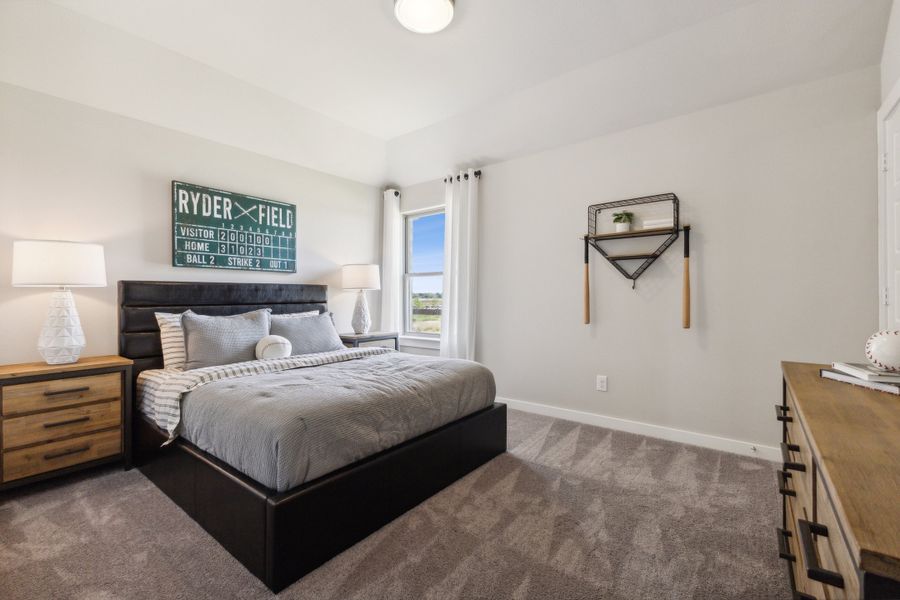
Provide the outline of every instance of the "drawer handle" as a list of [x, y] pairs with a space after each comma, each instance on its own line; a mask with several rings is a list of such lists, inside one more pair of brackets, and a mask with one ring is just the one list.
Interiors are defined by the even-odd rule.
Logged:
[[790, 407], [778, 404], [776, 404], [775, 406], [776, 420], [783, 422], [793, 422], [792, 417], [786, 414], [790, 409]]
[[776, 528], [778, 540], [779, 558], [792, 562], [796, 561], [796, 556], [790, 552], [787, 540], [793, 535], [790, 531], [779, 528]]
[[[778, 535], [779, 557], [792, 562], [796, 562], [796, 556], [790, 552], [788, 545], [787, 539], [792, 537], [792, 532], [778, 528], [777, 531]], [[792, 595], [792, 600], [818, 600], [814, 597], [806, 594], [797, 590], [793, 572], [791, 571], [789, 576]]]
[[779, 470], [777, 472], [778, 490], [781, 495], [796, 497], [796, 491], [789, 488], [788, 485], [788, 479], [792, 479], [792, 474], [786, 471]]
[[43, 428], [51, 428], [63, 426], [78, 423], [89, 421], [91, 417], [89, 416], [83, 416], [77, 418], [51, 423], [47, 423], [43, 424]]
[[843, 588], [844, 584], [843, 576], [839, 573], [825, 569], [820, 566], [813, 539], [813, 534], [824, 537], [828, 537], [828, 528], [824, 525], [805, 520], [797, 519], [800, 540], [807, 571], [807, 576], [811, 579], [834, 587]]
[[68, 394], [83, 392], [90, 390], [90, 386], [83, 386], [81, 387], [71, 388], [67, 389], [51, 391], [46, 391], [43, 393], [45, 397], [52, 397], [61, 395]]
[[791, 470], [805, 472], [807, 467], [802, 463], [791, 461], [790, 452], [800, 452], [800, 446], [783, 442], [780, 444], [783, 461], [783, 471]]
[[81, 447], [64, 450], [57, 452], [45, 454], [43, 457], [45, 460], [49, 460], [63, 457], [84, 452], [88, 451], [90, 449], [90, 445]]

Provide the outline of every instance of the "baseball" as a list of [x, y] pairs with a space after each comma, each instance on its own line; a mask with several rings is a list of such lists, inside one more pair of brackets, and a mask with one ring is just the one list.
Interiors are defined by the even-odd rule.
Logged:
[[886, 371], [896, 372], [900, 372], [900, 331], [894, 330], [884, 330], [876, 333], [869, 337], [866, 343], [865, 352], [867, 359], [875, 366]]
[[283, 358], [291, 355], [292, 347], [290, 341], [283, 337], [275, 335], [268, 335], [260, 340], [256, 345], [255, 354], [257, 359], [262, 359]]

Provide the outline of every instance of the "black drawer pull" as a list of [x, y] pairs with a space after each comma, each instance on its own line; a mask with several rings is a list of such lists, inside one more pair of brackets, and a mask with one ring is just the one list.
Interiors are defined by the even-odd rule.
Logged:
[[47, 423], [43, 424], [43, 428], [51, 428], [63, 426], [78, 423], [89, 421], [91, 417], [87, 416], [83, 416], [77, 418], [51, 423]]
[[787, 471], [788, 470], [800, 471], [805, 472], [807, 467], [802, 463], [791, 461], [790, 452], [800, 452], [800, 446], [783, 442], [780, 444], [783, 461], [783, 470]]
[[788, 539], [792, 536], [791, 532], [777, 527], [778, 541], [779, 557], [792, 562], [796, 561], [796, 557], [790, 550], [788, 543]]
[[813, 534], [823, 537], [828, 537], [828, 531], [827, 526], [798, 518], [798, 527], [800, 540], [808, 577], [813, 580], [835, 587], [844, 588], [843, 576], [839, 573], [825, 569], [821, 567], [814, 547]]
[[779, 470], [777, 472], [778, 490], [781, 495], [796, 497], [796, 491], [789, 488], [788, 485], [788, 480], [792, 478], [792, 474], [786, 471]]
[[42, 394], [46, 397], [51, 397], [60, 395], [76, 393], [88, 391], [90, 390], [90, 386], [81, 386], [83, 387], [72, 388], [60, 390], [52, 391], [46, 391]]
[[57, 452], [45, 454], [43, 457], [45, 460], [49, 460], [63, 457], [84, 452], [88, 451], [90, 449], [90, 445], [81, 447], [64, 450]]
[[790, 407], [778, 404], [776, 404], [775, 406], [776, 420], [783, 422], [793, 422], [792, 417], [786, 414], [790, 409]]

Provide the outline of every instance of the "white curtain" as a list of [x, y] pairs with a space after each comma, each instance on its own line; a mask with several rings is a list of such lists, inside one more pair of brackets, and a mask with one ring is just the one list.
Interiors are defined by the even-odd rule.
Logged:
[[477, 264], [478, 260], [478, 177], [474, 168], [459, 173], [448, 175], [445, 179], [445, 256], [443, 280], [443, 296], [440, 350], [441, 356], [474, 360], [475, 352]]
[[400, 209], [400, 192], [394, 189], [384, 190], [383, 225], [383, 231], [381, 299], [381, 330], [389, 332], [401, 332], [402, 318], [402, 276], [403, 244], [403, 224]]

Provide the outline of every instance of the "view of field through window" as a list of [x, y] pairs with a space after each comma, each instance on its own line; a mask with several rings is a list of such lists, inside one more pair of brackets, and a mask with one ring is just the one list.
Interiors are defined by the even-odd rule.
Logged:
[[440, 333], [443, 291], [444, 235], [445, 220], [443, 212], [409, 218], [408, 239], [409, 246], [407, 270], [408, 278], [407, 314], [408, 318], [407, 328], [411, 333], [430, 334], [435, 335]]

